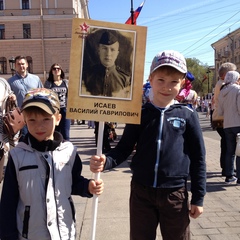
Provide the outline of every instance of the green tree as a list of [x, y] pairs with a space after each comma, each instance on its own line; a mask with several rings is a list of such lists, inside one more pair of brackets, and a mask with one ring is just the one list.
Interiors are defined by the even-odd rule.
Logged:
[[207, 73], [209, 66], [206, 64], [202, 64], [198, 59], [194, 58], [188, 58], [186, 59], [187, 65], [188, 71], [189, 71], [194, 75], [195, 79], [192, 83], [193, 87], [192, 89], [194, 89], [200, 97], [205, 96], [208, 92], [208, 75], [209, 77], [209, 91], [211, 94], [212, 90], [212, 85], [213, 71], [210, 71], [210, 73]]

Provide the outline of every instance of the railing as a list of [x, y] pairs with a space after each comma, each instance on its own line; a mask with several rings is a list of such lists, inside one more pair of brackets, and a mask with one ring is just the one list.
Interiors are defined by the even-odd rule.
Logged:
[[[9, 9], [5, 10], [0, 10], [0, 17], [3, 16], [33, 16], [40, 15], [41, 13], [40, 9]], [[43, 9], [43, 15], [75, 15], [77, 14], [74, 8], [47, 8]]]
[[[26, 41], [30, 40], [28, 41], [35, 40], [41, 40], [41, 38], [39, 37], [35, 37], [31, 36], [31, 38], [16, 37], [14, 34], [12, 37], [8, 37], [7, 39], [7, 37], [3, 39], [0, 38], [0, 42], [1, 42], [5, 40], [14, 40], [12, 39], [17, 40], [22, 40]], [[63, 36], [53, 37], [48, 37], [44, 36], [44, 39], [64, 39], [62, 40], [66, 39], [64, 40], [69, 39], [71, 39], [71, 35], [69, 34], [63, 34]]]

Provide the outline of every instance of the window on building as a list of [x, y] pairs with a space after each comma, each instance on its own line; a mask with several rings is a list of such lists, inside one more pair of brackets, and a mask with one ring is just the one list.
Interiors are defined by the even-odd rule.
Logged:
[[0, 39], [5, 39], [5, 25], [4, 24], [0, 24]]
[[3, 0], [0, 0], [0, 10], [4, 10]]
[[0, 57], [0, 74], [7, 74], [7, 59], [4, 57]]
[[31, 25], [29, 24], [23, 24], [23, 37], [24, 39], [28, 39], [31, 38]]
[[28, 56], [26, 56], [26, 57], [28, 64], [28, 71], [29, 73], [33, 73], [33, 68], [32, 61], [32, 57]]
[[22, 0], [22, 9], [29, 9], [29, 0]]

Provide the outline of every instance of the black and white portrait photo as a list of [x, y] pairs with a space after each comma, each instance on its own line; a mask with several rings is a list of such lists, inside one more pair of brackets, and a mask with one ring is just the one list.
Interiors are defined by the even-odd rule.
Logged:
[[104, 121], [139, 124], [141, 117], [142, 98], [144, 75], [147, 27], [128, 24], [123, 24], [86, 19], [74, 18], [72, 24], [72, 33], [69, 72], [69, 81], [67, 111], [67, 115], [69, 119], [82, 119], [101, 122]]
[[132, 96], [134, 58], [135, 32], [114, 29], [90, 27], [90, 32], [84, 40], [83, 48], [82, 65], [80, 80], [80, 96], [107, 98], [113, 98], [125, 100], [131, 100]]

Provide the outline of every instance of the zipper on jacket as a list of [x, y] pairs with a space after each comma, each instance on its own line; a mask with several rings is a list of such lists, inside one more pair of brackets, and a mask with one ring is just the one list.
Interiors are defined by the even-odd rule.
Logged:
[[24, 217], [23, 222], [22, 237], [27, 239], [28, 237], [29, 222], [30, 214], [30, 206], [25, 206]]
[[164, 119], [164, 113], [166, 109], [164, 110], [157, 109], [161, 112], [161, 114], [159, 126], [159, 131], [157, 143], [157, 154], [155, 166], [154, 171], [155, 173], [153, 187], [157, 188], [155, 187], [157, 187], [157, 182], [158, 170], [160, 159], [160, 153], [162, 138], [163, 121]]
[[52, 151], [51, 157], [52, 177], [53, 184], [54, 198], [56, 209], [56, 216], [57, 226], [59, 234], [60, 239], [62, 239], [61, 237], [61, 233], [59, 227], [60, 226], [59, 223], [59, 215], [57, 205], [56, 193], [55, 176], [55, 167], [53, 159], [53, 153]]
[[76, 222], [75, 213], [76, 211], [75, 210], [73, 201], [71, 197], [68, 198], [69, 201], [72, 213], [72, 218], [74, 222]]

